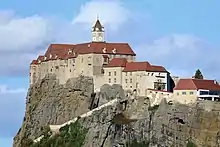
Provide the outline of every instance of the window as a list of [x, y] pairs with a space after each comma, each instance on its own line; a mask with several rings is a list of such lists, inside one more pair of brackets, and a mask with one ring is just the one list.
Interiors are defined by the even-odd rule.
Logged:
[[52, 73], [52, 68], [51, 71]]
[[108, 61], [107, 58], [104, 58], [104, 62], [107, 62]]
[[91, 61], [91, 56], [89, 56], [88, 59], [88, 63], [92, 62]]
[[114, 71], [114, 76], [116, 76], [116, 71]]
[[179, 95], [179, 93], [176, 94]]
[[71, 68], [69, 71], [71, 72]]
[[190, 92], [190, 95], [193, 95], [194, 93], [195, 92]]
[[151, 73], [151, 76], [153, 76], [153, 73]]
[[127, 72], [125, 73], [126, 75], [127, 77]]
[[132, 86], [129, 87], [132, 88]]
[[109, 72], [109, 76], [111, 76], [111, 72]]
[[182, 92], [182, 95], [186, 95], [186, 92]]
[[111, 83], [111, 78], [109, 78], [109, 83]]
[[130, 72], [130, 76], [132, 76], [132, 72]]
[[81, 60], [82, 64], [83, 62], [83, 57]]
[[128, 79], [125, 79], [125, 82], [128, 83]]
[[116, 83], [116, 78], [114, 78], [114, 83]]
[[130, 83], [132, 83], [132, 79], [130, 79]]

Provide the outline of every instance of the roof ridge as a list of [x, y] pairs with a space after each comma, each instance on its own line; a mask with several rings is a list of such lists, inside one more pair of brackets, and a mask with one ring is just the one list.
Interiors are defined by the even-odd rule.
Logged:
[[191, 81], [196, 89], [198, 89], [198, 88], [195, 83], [193, 79], [189, 80]]

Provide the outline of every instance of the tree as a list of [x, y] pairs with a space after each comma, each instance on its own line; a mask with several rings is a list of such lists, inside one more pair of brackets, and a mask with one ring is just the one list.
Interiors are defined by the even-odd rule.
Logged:
[[203, 76], [200, 70], [198, 69], [197, 68], [194, 78], [197, 79], [203, 79]]

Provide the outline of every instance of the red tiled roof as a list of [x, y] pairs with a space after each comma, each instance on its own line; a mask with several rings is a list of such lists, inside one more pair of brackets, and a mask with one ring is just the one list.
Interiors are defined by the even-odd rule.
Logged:
[[160, 66], [150, 65], [150, 63], [148, 62], [127, 62], [126, 58], [113, 58], [109, 63], [109, 64], [104, 67], [124, 67], [123, 72], [129, 72], [140, 71], [144, 71], [161, 72], [167, 72], [167, 71], [164, 67]]
[[39, 57], [38, 55], [37, 61], [43, 61], [44, 60], [44, 56], [40, 55]]
[[104, 67], [125, 67], [127, 62], [128, 61], [124, 58], [114, 58]]
[[161, 72], [168, 72], [163, 66], [159, 66], [151, 65], [149, 69], [147, 71]]
[[[71, 57], [74, 55], [68, 54], [69, 50], [72, 51], [75, 46], [74, 44], [51, 44], [45, 54], [45, 57], [47, 57], [46, 61], [47, 60], [51, 60], [49, 59], [53, 60], [57, 58], [64, 59], [68, 59], [66, 58]], [[51, 59], [50, 57], [51, 55]]]
[[39, 64], [37, 60], [33, 60], [31, 63], [31, 65], [35, 65]]
[[41, 60], [39, 61], [43, 61], [54, 60], [58, 58], [61, 59], [75, 58], [78, 54], [87, 54], [91, 53], [100, 54], [114, 54], [131, 55], [135, 56], [136, 55], [131, 48], [128, 43], [115, 43], [97, 42], [87, 42], [89, 43], [75, 44], [51, 44], [48, 48], [44, 56], [40, 56], [37, 58]]
[[[80, 54], [97, 53], [95, 54], [115, 54], [130, 55], [136, 55], [133, 51], [129, 45], [130, 44], [124, 43], [114, 43], [98, 42], [90, 42], [88, 43], [84, 43], [75, 45], [74, 50], [76, 52]], [[115, 49], [115, 53], [114, 53], [114, 49]]]
[[196, 79], [195, 79], [180, 79], [176, 86], [175, 86], [174, 90], [196, 90], [200, 89], [213, 90], [220, 90], [220, 85], [213, 80]]
[[159, 72], [169, 72], [164, 68], [165, 67], [152, 65], [148, 62], [127, 62], [126, 66], [123, 71], [125, 72], [140, 71], [144, 71]]
[[126, 66], [123, 71], [125, 72], [138, 71], [145, 71], [150, 68], [151, 64], [150, 66], [149, 62], [128, 62], [126, 65]]

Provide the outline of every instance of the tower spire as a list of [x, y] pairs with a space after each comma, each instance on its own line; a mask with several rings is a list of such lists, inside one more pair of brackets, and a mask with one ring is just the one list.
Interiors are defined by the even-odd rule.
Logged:
[[104, 42], [104, 28], [101, 23], [99, 19], [99, 17], [97, 14], [97, 19], [95, 24], [92, 29], [92, 33], [93, 39], [92, 37], [93, 42]]

